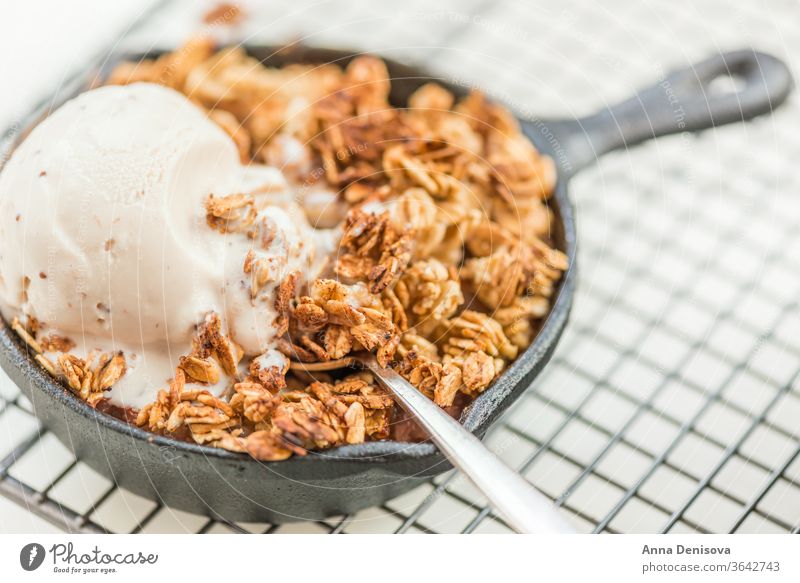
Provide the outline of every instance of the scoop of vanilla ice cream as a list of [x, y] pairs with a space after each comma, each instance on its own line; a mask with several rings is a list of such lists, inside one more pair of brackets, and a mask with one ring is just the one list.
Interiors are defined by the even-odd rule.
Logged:
[[125, 346], [188, 345], [196, 324], [208, 310], [220, 312], [232, 336], [250, 354], [261, 354], [275, 338], [270, 328], [276, 315], [272, 298], [253, 299], [242, 267], [246, 254], [255, 243], [242, 234], [217, 232], [206, 224], [204, 202], [208, 196], [258, 191], [259, 218], [271, 220], [279, 236], [269, 249], [258, 249], [274, 263], [276, 279], [294, 269], [306, 274], [314, 262], [316, 236], [295, 203], [279, 170], [267, 167], [241, 167], [235, 144], [203, 112], [177, 92], [152, 84], [101, 87], [78, 96], [41, 122], [19, 146], [0, 175], [0, 301], [5, 317], [21, 314], [34, 316], [47, 327], [80, 342], [82, 337], [105, 338]]

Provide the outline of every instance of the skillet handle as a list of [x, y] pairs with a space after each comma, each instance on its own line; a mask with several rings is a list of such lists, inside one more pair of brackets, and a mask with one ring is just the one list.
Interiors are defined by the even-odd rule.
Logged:
[[[786, 100], [793, 87], [791, 74], [785, 63], [771, 55], [746, 49], [716, 55], [684, 69], [676, 70], [654, 85], [641, 91], [633, 97], [587, 117], [576, 120], [562, 120], [552, 121], [536, 120], [524, 123], [525, 130], [540, 135], [536, 141], [550, 146], [552, 154], [561, 167], [562, 174], [569, 176], [592, 163], [604, 153], [663, 135], [699, 130], [745, 120], [771, 112]], [[714, 80], [730, 77], [736, 85], [733, 91], [724, 91], [712, 85]]]

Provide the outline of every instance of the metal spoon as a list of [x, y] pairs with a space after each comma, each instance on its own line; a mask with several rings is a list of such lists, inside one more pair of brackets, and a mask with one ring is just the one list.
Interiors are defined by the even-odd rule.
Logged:
[[415, 418], [450, 462], [472, 481], [509, 525], [521, 533], [574, 533], [575, 529], [557, 510], [554, 504], [517, 473], [507, 466], [477, 438], [393, 370], [380, 367], [373, 355], [355, 359], [371, 371], [385, 388], [392, 392], [400, 405]]

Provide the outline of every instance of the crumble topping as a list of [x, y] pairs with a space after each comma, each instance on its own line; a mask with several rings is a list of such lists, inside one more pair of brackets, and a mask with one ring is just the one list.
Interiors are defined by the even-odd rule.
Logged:
[[[234, 141], [242, 161], [281, 166], [303, 200], [304, 193], [330, 189], [332, 207], [347, 209], [340, 218], [341, 238], [329, 254], [330, 266], [308, 281], [297, 270], [286, 273], [267, 250], [281, 243], [275, 217], [260, 207], [258, 189], [223, 196], [210, 194], [204, 204], [206, 224], [221, 236], [244, 237], [253, 244], [239, 265], [253, 305], [270, 305], [277, 314], [271, 328], [275, 348], [247, 357], [217, 312], [208, 312], [198, 324], [190, 346], [178, 359], [173, 376], [152, 402], [138, 409], [134, 423], [147, 429], [271, 461], [334, 446], [388, 438], [395, 413], [394, 401], [369, 373], [343, 370], [350, 355], [372, 351], [382, 366], [391, 366], [441, 408], [461, 407], [482, 392], [532, 341], [568, 262], [550, 239], [552, 216], [547, 204], [556, 182], [556, 166], [523, 136], [513, 115], [475, 91], [460, 101], [438, 84], [420, 86], [403, 110], [389, 105], [390, 79], [383, 61], [370, 56], [356, 57], [347, 67], [292, 65], [278, 69], [266, 67], [237, 48], [215, 51], [211, 42], [203, 38], [153, 61], [120, 64], [107, 83], [155, 82], [183, 93]], [[127, 373], [124, 353], [92, 353], [85, 360], [73, 355], [74, 341], [54, 333], [44, 334], [31, 317], [24, 327], [17, 319], [11, 326], [35, 352], [37, 361], [93, 406]]]

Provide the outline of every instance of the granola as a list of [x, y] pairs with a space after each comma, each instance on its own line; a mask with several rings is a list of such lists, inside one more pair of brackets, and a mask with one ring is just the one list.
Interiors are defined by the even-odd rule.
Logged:
[[[276, 349], [248, 357], [228, 333], [220, 315], [211, 311], [199, 322], [191, 346], [176, 360], [173, 377], [153, 401], [136, 412], [135, 423], [148, 430], [250, 455], [262, 461], [278, 461], [313, 450], [391, 437], [396, 403], [369, 373], [343, 369], [357, 353], [374, 352], [382, 366], [391, 366], [438, 405], [449, 410], [481, 394], [533, 339], [568, 263], [550, 239], [552, 216], [547, 204], [556, 182], [555, 164], [526, 140], [512, 114], [475, 91], [461, 100], [433, 82], [417, 89], [403, 109], [390, 105], [390, 77], [381, 59], [357, 56], [347, 65], [266, 67], [237, 47], [216, 51], [208, 39], [194, 39], [178, 51], [150, 60], [119, 65], [108, 83], [152, 82], [176, 89], [198, 105], [232, 138], [243, 161], [279, 166], [298, 190], [326, 186], [334, 191], [336, 204], [348, 209], [341, 223], [342, 235], [325, 276], [307, 282], [296, 272], [276, 275], [268, 259], [258, 253], [275, 235], [259, 218], [255, 191], [205, 199], [206, 224], [223, 236], [244, 235], [255, 242], [240, 268], [253, 303], [268, 302], [278, 314], [272, 325]], [[76, 357], [72, 340], [38, 330], [36, 322], [14, 321], [13, 328], [36, 354], [37, 361], [83, 399], [96, 405], [126, 372], [125, 354], [105, 353]]]

